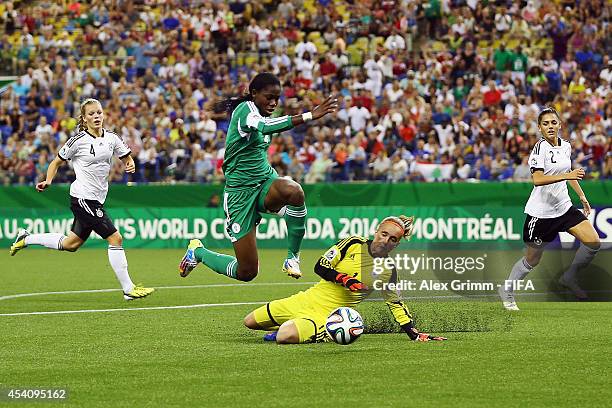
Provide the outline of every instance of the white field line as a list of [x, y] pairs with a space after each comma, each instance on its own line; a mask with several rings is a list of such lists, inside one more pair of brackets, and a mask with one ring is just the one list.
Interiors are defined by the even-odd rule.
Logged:
[[[92, 313], [98, 313], [145, 310], [159, 310], [186, 309], [233, 306], [252, 305], [261, 305], [267, 303], [267, 301], [258, 301], [254, 302], [240, 302], [218, 303], [212, 303], [188, 305], [162, 306], [151, 307], [129, 308], [97, 309], [69, 310], [8, 313], [0, 314], [0, 317], [35, 315], [48, 315], [69, 314]], [[413, 296], [409, 298], [415, 300], [422, 299], [441, 299], [479, 297], [498, 297], [498, 294], [483, 294], [470, 296], [458, 295], [426, 296]], [[256, 284], [219, 284], [217, 285], [172, 286], [159, 288], [176, 289], [207, 287], [255, 286]], [[78, 291], [56, 292], [46, 292], [43, 294], [86, 293], [94, 293], [101, 292], [116, 291], [116, 289], [104, 289], [100, 290]], [[259, 283], [257, 285], [262, 286], [312, 284], [313, 282], [290, 282], [286, 283]], [[538, 296], [551, 294], [547, 293], [534, 292], [532, 293], [524, 293], [519, 296]], [[384, 300], [381, 298], [370, 298], [365, 301], [379, 301]], [[556, 293], [571, 293], [569, 292], [553, 292]], [[610, 292], [608, 291], [595, 291], [598, 292]]]
[[202, 304], [188, 305], [166, 306], [151, 307], [131, 308], [98, 309], [73, 310], [53, 311], [28, 312], [12, 313], [0, 314], [0, 317], [5, 316], [43, 315], [71, 314], [86, 313], [94, 313], [117, 312], [125, 311], [148, 310], [182, 309], [204, 308], [209, 307], [230, 306], [253, 305], [260, 305], [268, 302], [234, 302], [232, 303], [218, 303]]
[[[191, 286], [166, 286], [154, 287], [157, 289], [179, 289], [202, 288], [227, 287], [237, 287], [244, 286], [242, 287], [257, 286], [275, 286], [298, 285], [309, 285], [317, 283], [315, 282], [279, 282], [275, 283], [239, 283], [217, 284], [189, 285]], [[89, 293], [117, 292], [121, 290], [116, 288], [114, 289], [103, 289], [85, 290], [63, 291], [42, 292], [26, 293], [0, 296], [0, 301], [24, 297], [71, 294]]]

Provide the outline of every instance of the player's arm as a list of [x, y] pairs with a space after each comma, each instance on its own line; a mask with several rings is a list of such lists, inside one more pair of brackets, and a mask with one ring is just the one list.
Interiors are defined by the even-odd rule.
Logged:
[[333, 246], [321, 256], [315, 265], [314, 272], [323, 279], [343, 286], [352, 291], [360, 291], [367, 290], [367, 286], [352, 276], [336, 271], [335, 268], [338, 263], [345, 256], [347, 251], [351, 244], [351, 241], [343, 240]]
[[256, 107], [252, 108], [246, 119], [246, 123], [241, 125], [243, 131], [254, 130], [258, 130], [264, 134], [270, 134], [279, 133], [304, 123], [309, 120], [315, 120], [335, 111], [338, 107], [336, 97], [330, 96], [321, 104], [314, 108], [312, 112], [291, 116], [284, 116], [277, 118], [270, 118], [261, 116]]
[[59, 153], [55, 158], [49, 165], [46, 176], [46, 179], [40, 182], [36, 185], [36, 189], [39, 193], [43, 191], [50, 185], [51, 185], [59, 167], [66, 161], [64, 160]]
[[583, 178], [584, 174], [584, 169], [581, 168], [573, 170], [569, 172], [555, 175], [544, 175], [544, 169], [545, 155], [541, 145], [544, 142], [539, 142], [532, 151], [529, 158], [529, 163], [532, 176], [532, 181], [535, 186], [542, 186], [568, 180], [579, 180]]
[[[427, 333], [419, 332], [414, 326], [414, 322], [408, 308], [400, 298], [398, 293], [387, 289], [383, 292], [383, 296], [387, 305], [388, 306], [396, 321], [411, 340], [418, 341], [429, 341], [434, 340], [436, 341], [447, 340], [446, 338], [438, 336], [433, 336]], [[393, 282], [397, 282], [397, 273], [394, 268], [390, 281]]]
[[[398, 293], [388, 289], [383, 290], [383, 297], [395, 320], [410, 337], [414, 340], [416, 337], [415, 331], [412, 324], [413, 319], [408, 308], [401, 299]], [[397, 283], [397, 273], [396, 269], [393, 269], [389, 282]]]
[[569, 172], [556, 175], [545, 175], [542, 169], [538, 169], [532, 170], [532, 179], [535, 186], [541, 186], [556, 183], [561, 181], [565, 181], [580, 180], [584, 177], [585, 172], [583, 168], [579, 168], [573, 170]]
[[583, 211], [585, 216], [589, 215], [591, 211], [591, 207], [587, 199], [585, 194], [582, 189], [577, 180], [571, 180], [570, 179], [569, 184], [578, 196], [583, 206]]
[[115, 139], [114, 154], [119, 157], [119, 158], [123, 163], [125, 167], [125, 171], [128, 173], [135, 173], [135, 163], [131, 155], [131, 150], [127, 145], [118, 135], [114, 135]]
[[125, 167], [125, 171], [128, 173], [134, 173], [135, 171], [135, 163], [131, 155], [131, 154], [128, 153], [127, 155], [119, 159], [124, 163]]
[[293, 124], [293, 117], [289, 116], [284, 116], [276, 118], [263, 117], [258, 113], [251, 112], [248, 116], [245, 126], [241, 126], [243, 131], [249, 131], [258, 130], [264, 134], [270, 134], [279, 133], [292, 128], [298, 124]]
[[402, 329], [408, 336], [411, 340], [418, 341], [432, 341], [430, 340], [438, 341], [447, 340], [447, 338], [439, 336], [434, 336], [427, 333], [419, 332], [414, 326], [414, 322], [410, 313], [406, 305], [400, 300], [391, 302], [390, 300], [386, 302], [394, 317]]

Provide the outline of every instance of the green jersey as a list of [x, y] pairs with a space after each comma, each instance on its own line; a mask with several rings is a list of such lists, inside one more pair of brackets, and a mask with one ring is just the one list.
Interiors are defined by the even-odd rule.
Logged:
[[513, 53], [510, 60], [513, 73], [514, 72], [526, 72], [527, 68], [528, 61], [527, 57], [523, 54]]
[[284, 116], [276, 118], [263, 117], [253, 101], [246, 101], [239, 104], [233, 111], [227, 133], [226, 140], [224, 160], [222, 168], [225, 175], [227, 187], [253, 186], [261, 183], [276, 173], [268, 161], [267, 154], [271, 139], [271, 134], [277, 133], [293, 128], [291, 116]]
[[495, 64], [495, 70], [502, 72], [509, 70], [511, 61], [512, 61], [513, 55], [510, 51], [506, 50], [496, 50], [494, 53], [493, 60]]

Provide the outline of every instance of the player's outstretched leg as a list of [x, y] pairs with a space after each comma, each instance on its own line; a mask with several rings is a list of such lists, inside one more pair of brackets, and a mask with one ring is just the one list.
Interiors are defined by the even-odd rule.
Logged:
[[149, 288], [134, 284], [129, 276], [128, 267], [128, 262], [122, 244], [122, 235], [117, 231], [116, 231], [105, 239], [109, 242], [108, 253], [109, 262], [122, 288], [124, 295], [124, 299], [129, 301], [146, 297], [153, 293], [156, 290], [153, 288]]
[[198, 239], [194, 239], [189, 242], [187, 250], [179, 265], [179, 272], [181, 277], [187, 277], [191, 272], [199, 263], [203, 263], [217, 273], [227, 276], [234, 279], [237, 279], [237, 261], [235, 257], [211, 251], [205, 248], [202, 242]]
[[236, 257], [219, 253], [206, 249], [200, 240], [195, 239], [190, 241], [188, 248], [179, 265], [179, 272], [181, 277], [186, 277], [200, 262], [212, 269], [216, 273], [227, 276], [233, 279], [244, 281], [250, 281], [256, 277], [258, 272], [258, 260], [255, 235], [255, 230], [253, 230], [233, 244], [236, 255]]
[[284, 178], [279, 178], [273, 182], [265, 198], [264, 204], [265, 208], [284, 217], [287, 226], [288, 240], [288, 254], [283, 264], [282, 270], [290, 276], [297, 279], [301, 277], [299, 254], [302, 242], [305, 232], [305, 220], [307, 213], [304, 193], [300, 185], [292, 180]]
[[26, 229], [20, 229], [14, 242], [11, 246], [9, 253], [13, 257], [16, 253], [30, 245], [41, 245], [51, 249], [59, 250], [63, 250], [64, 248], [62, 244], [66, 236], [62, 234], [56, 233], [30, 234]]
[[[509, 276], [505, 282], [504, 281], [498, 290], [503, 305], [506, 310], [517, 311], [519, 310], [514, 297], [513, 287], [511, 282], [514, 281], [523, 280], [527, 275], [539, 261], [542, 253], [541, 249], [536, 249], [528, 247], [526, 256], [521, 258], [515, 263]], [[528, 260], [536, 264], [532, 266]]]
[[297, 279], [301, 277], [300, 263], [299, 254], [301, 245], [305, 232], [305, 221], [307, 213], [305, 205], [297, 206], [288, 205], [285, 212], [284, 218], [286, 222], [288, 234], [288, 254], [286, 259], [283, 264], [283, 272], [292, 277]]
[[567, 230], [581, 242], [581, 244], [576, 253], [573, 261], [569, 268], [559, 279], [559, 284], [570, 289], [574, 294], [578, 300], [587, 300], [589, 295], [579, 286], [577, 276], [578, 271], [590, 263], [599, 251], [601, 245], [599, 237], [590, 222], [586, 220]]

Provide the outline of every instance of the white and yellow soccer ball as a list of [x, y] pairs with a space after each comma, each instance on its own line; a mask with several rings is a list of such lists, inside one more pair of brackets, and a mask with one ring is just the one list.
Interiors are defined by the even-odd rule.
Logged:
[[352, 343], [360, 337], [364, 330], [363, 320], [360, 314], [352, 308], [346, 307], [340, 307], [331, 312], [326, 322], [326, 330], [329, 336], [338, 344], [345, 345]]

